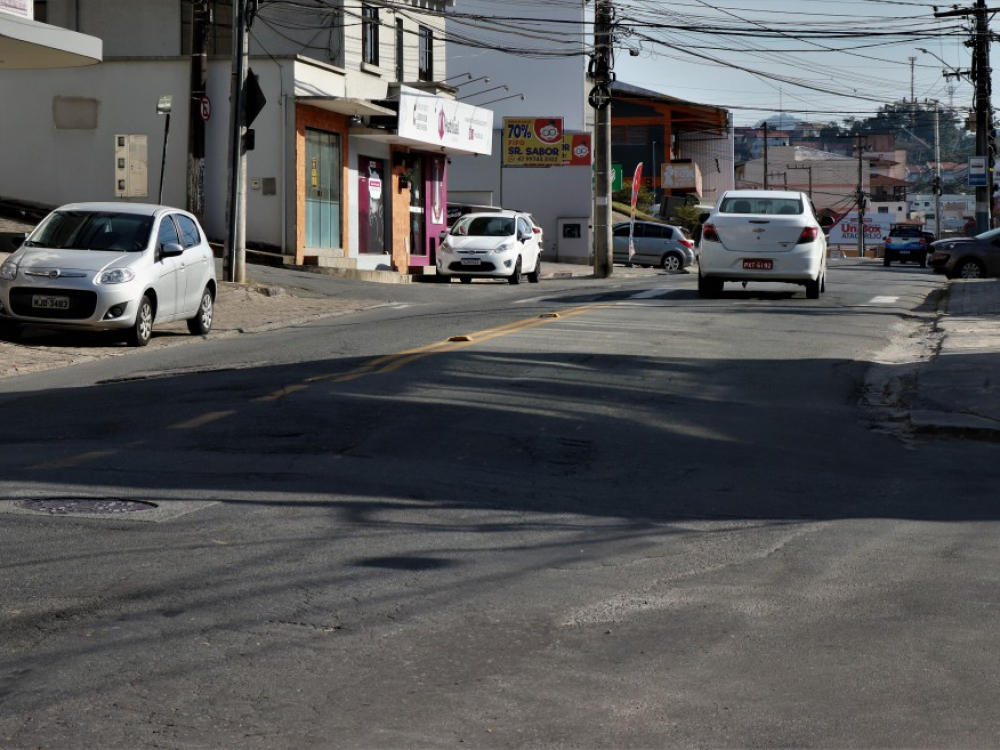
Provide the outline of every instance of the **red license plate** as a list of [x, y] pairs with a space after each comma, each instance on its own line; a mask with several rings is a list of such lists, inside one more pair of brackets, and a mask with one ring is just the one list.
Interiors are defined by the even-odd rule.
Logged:
[[773, 270], [773, 259], [743, 259], [743, 268], [746, 270]]

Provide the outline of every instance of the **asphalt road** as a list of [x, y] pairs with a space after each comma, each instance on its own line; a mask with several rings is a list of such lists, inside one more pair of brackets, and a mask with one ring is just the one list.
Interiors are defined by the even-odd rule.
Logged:
[[[927, 351], [924, 335], [943, 280], [917, 272], [877, 273], [846, 262], [832, 269], [827, 296], [816, 302], [785, 286], [734, 288], [717, 300], [698, 299], [693, 275], [602, 282], [576, 279], [523, 287], [410, 285], [392, 306], [288, 330], [173, 347], [0, 382], [0, 616], [0, 748], [324, 748], [966, 747], [991, 745], [998, 734], [997, 534], [997, 446], [916, 438], [901, 432], [885, 395]], [[52, 507], [123, 512], [49, 514]], [[125, 513], [127, 501], [157, 506]]]

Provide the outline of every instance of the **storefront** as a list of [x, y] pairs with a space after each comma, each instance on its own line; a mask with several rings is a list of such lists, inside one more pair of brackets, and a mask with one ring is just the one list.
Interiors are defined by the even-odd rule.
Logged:
[[392, 118], [363, 118], [348, 131], [357, 153], [358, 266], [365, 266], [368, 258], [380, 255], [391, 258], [391, 269], [401, 273], [421, 273], [434, 267], [441, 234], [447, 227], [447, 162], [451, 154], [490, 154], [492, 147], [493, 112], [407, 87], [398, 87], [398, 94], [386, 105], [399, 107]]

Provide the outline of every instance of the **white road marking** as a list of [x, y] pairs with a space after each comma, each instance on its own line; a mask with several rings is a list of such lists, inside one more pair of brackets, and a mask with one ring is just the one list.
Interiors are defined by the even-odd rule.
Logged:
[[867, 302], [860, 305], [861, 306], [879, 306], [895, 304], [899, 300], [899, 296], [875, 296]]
[[665, 287], [661, 288], [651, 289], [631, 295], [628, 299], [641, 299], [658, 297], [671, 291], [673, 288]]

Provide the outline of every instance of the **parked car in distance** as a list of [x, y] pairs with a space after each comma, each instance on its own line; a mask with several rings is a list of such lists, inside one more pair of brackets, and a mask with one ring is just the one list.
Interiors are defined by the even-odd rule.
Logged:
[[825, 289], [827, 266], [827, 235], [831, 221], [819, 219], [808, 196], [801, 191], [755, 190], [730, 190], [723, 194], [703, 227], [699, 253], [698, 290], [701, 297], [714, 297], [720, 295], [726, 281], [747, 281], [784, 282], [804, 285], [807, 298], [817, 299]]
[[121, 203], [81, 203], [62, 206], [45, 217], [0, 267], [0, 327], [15, 333], [23, 326], [84, 330], [120, 329], [132, 346], [145, 346], [151, 337], [154, 324], [186, 319], [191, 334], [204, 335], [211, 329], [217, 288], [214, 255], [196, 218], [185, 211], [160, 205]]
[[937, 273], [944, 273], [950, 278], [978, 278], [1000, 275], [1000, 229], [993, 229], [972, 237], [966, 237], [938, 240], [931, 245], [931, 253], [927, 264]]
[[929, 242], [927, 237], [930, 233], [925, 231], [920, 224], [892, 224], [888, 235], [884, 239], [884, 249], [883, 262], [884, 266], [890, 266], [892, 262], [916, 262], [922, 267], [926, 266]]
[[655, 222], [635, 221], [633, 240], [635, 254], [629, 259], [629, 244], [630, 222], [624, 222], [612, 225], [613, 259], [615, 263], [639, 265], [645, 267], [656, 266], [668, 271], [679, 271], [693, 264], [695, 260], [694, 243], [680, 228]]
[[437, 276], [447, 282], [454, 276], [467, 284], [477, 277], [505, 277], [510, 284], [517, 284], [526, 276], [529, 282], [538, 283], [541, 271], [541, 233], [526, 214], [515, 211], [503, 210], [494, 212], [471, 213], [461, 216], [442, 237], [442, 241], [437, 250], [436, 267]]

